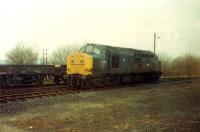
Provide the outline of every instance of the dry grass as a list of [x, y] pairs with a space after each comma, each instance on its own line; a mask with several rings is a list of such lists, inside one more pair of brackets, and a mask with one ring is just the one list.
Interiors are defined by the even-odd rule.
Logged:
[[199, 80], [192, 80], [191, 83], [185, 82], [153, 84], [144, 84], [122, 89], [116, 89], [94, 92], [90, 92], [75, 94], [68, 98], [68, 95], [63, 96], [64, 102], [55, 102], [54, 104], [45, 106], [35, 107], [26, 111], [22, 111], [22, 113], [15, 115], [13, 119], [8, 121], [11, 125], [26, 131], [47, 131], [76, 132], [83, 132], [87, 131], [91, 132], [96, 131], [100, 132], [105, 131], [121, 132], [122, 131], [143, 131], [147, 130], [156, 131], [168, 131], [172, 130], [181, 131], [191, 131], [195, 129], [200, 130], [200, 127], [193, 125], [200, 123], [200, 107], [199, 103], [200, 99], [200, 84]]

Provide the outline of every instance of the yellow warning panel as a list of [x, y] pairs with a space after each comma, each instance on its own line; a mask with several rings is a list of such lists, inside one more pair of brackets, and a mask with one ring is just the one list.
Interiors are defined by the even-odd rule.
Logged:
[[85, 53], [74, 53], [70, 54], [67, 58], [67, 73], [68, 75], [72, 74], [87, 75], [91, 75], [92, 73], [93, 65], [93, 61], [92, 56]]

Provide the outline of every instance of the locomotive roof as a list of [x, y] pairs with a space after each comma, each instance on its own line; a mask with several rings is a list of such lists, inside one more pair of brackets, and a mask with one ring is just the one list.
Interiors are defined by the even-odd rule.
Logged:
[[156, 55], [152, 52], [147, 50], [142, 50], [129, 48], [125, 48], [112, 46], [97, 44], [89, 43], [86, 45], [90, 45], [105, 49], [108, 49], [114, 52], [118, 53], [122, 53], [123, 52], [125, 54], [129, 54], [136, 53], [143, 54], [154, 55], [152, 56]]

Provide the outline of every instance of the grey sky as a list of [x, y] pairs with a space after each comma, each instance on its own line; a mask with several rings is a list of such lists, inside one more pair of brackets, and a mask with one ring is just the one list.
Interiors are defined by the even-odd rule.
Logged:
[[16, 44], [21, 41], [29, 45], [32, 45], [38, 49], [47, 48], [51, 51], [60, 45], [69, 43], [71, 44], [76, 43], [91, 42], [110, 45], [143, 49], [149, 50], [153, 50], [153, 32], [155, 32], [161, 37], [157, 42], [158, 46], [156, 51], [167, 53], [172, 56], [178, 56], [187, 53], [191, 53], [200, 55], [199, 50], [200, 46], [199, 42], [200, 28], [200, 1], [198, 0], [16, 0], [0, 0], [0, 43], [1, 47], [0, 52], [0, 58], [4, 57], [6, 52]]

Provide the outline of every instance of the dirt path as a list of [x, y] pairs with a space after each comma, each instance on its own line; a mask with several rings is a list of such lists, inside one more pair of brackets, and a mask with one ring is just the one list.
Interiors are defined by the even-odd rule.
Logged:
[[51, 97], [39, 100], [32, 100], [21, 103], [18, 103], [2, 105], [0, 109], [0, 131], [42, 131], [64, 131], [77, 132], [108, 131], [118, 132], [125, 131], [129, 132], [136, 131], [147, 131], [151, 132], [158, 131], [200, 131], [200, 80], [194, 80], [190, 81], [156, 84], [143, 84], [122, 88], [103, 91], [79, 93], [77, 94], [72, 94], [56, 97]]

